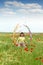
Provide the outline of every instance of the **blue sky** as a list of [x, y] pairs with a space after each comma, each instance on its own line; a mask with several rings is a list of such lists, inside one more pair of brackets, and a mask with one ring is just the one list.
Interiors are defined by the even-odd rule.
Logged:
[[23, 32], [27, 31], [27, 28], [26, 31], [24, 27], [23, 24], [28, 25], [32, 32], [43, 32], [43, 0], [0, 0], [0, 32], [13, 32], [14, 29], [17, 24], [18, 24], [22, 27], [19, 27], [18, 31], [23, 31]]

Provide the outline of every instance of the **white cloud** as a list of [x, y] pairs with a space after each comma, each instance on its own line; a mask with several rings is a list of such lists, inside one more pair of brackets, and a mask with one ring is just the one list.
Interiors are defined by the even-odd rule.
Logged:
[[16, 8], [17, 9], [16, 12], [24, 13], [28, 12], [26, 13], [40, 13], [38, 14], [43, 13], [43, 11], [42, 6], [37, 3], [30, 3], [26, 4], [19, 2], [15, 1], [11, 2], [12, 1], [7, 1], [6, 3], [5, 1], [5, 6], [8, 7], [12, 8], [11, 7], [11, 6], [15, 9]]
[[37, 3], [29, 3], [25, 4], [21, 2], [13, 1], [14, 2], [10, 1], [6, 1], [4, 4], [4, 7], [2, 8], [0, 8], [0, 13], [8, 15], [6, 14], [11, 15], [13, 15], [18, 13], [21, 14], [29, 14], [27, 15], [32, 14], [41, 14], [39, 13], [43, 14], [43, 11], [42, 6]]
[[0, 8], [0, 13], [5, 16], [8, 15], [15, 15], [17, 13], [8, 8]]
[[42, 7], [42, 6], [36, 3], [26, 4], [19, 2], [15, 1], [13, 2], [7, 1], [9, 2], [5, 2], [5, 5], [10, 5], [8, 6], [12, 5], [18, 7], [29, 9], [27, 8], [33, 8], [37, 9], [38, 7], [38, 9]]

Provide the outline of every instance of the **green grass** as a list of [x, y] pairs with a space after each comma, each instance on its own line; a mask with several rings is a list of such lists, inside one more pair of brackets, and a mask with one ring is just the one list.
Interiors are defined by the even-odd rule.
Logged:
[[[33, 34], [33, 37], [31, 42], [28, 38], [27, 40], [28, 36], [27, 35], [26, 39], [28, 43], [28, 51], [25, 51], [23, 47], [18, 47], [14, 45], [9, 34], [9, 36], [6, 36], [6, 34], [2, 34], [1, 36], [0, 34], [0, 65], [43, 65], [43, 61], [42, 63], [43, 57], [43, 34]], [[30, 49], [33, 48], [33, 51], [31, 53]], [[39, 39], [40, 38], [39, 42], [37, 39]], [[37, 57], [38, 59], [39, 60], [36, 59]], [[40, 58], [41, 56], [41, 60]], [[31, 44], [32, 44], [32, 45], [31, 46]], [[35, 46], [34, 47], [34, 45], [35, 45]]]

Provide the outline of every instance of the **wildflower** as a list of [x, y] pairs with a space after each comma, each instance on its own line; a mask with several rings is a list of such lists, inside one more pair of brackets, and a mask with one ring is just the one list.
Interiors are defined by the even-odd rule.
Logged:
[[18, 46], [18, 44], [15, 45]]
[[35, 60], [39, 60], [39, 58], [35, 58]]
[[43, 59], [40, 61], [43, 62]]
[[33, 50], [33, 48], [30, 49]]
[[33, 48], [31, 48], [30, 51], [31, 53], [33, 50]]
[[28, 48], [23, 49], [26, 51], [28, 51]]
[[32, 50], [29, 51], [32, 52]]

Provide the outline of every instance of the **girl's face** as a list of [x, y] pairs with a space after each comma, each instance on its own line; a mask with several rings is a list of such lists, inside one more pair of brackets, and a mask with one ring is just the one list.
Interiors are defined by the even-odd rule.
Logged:
[[24, 34], [19, 35], [22, 37], [24, 37]]

